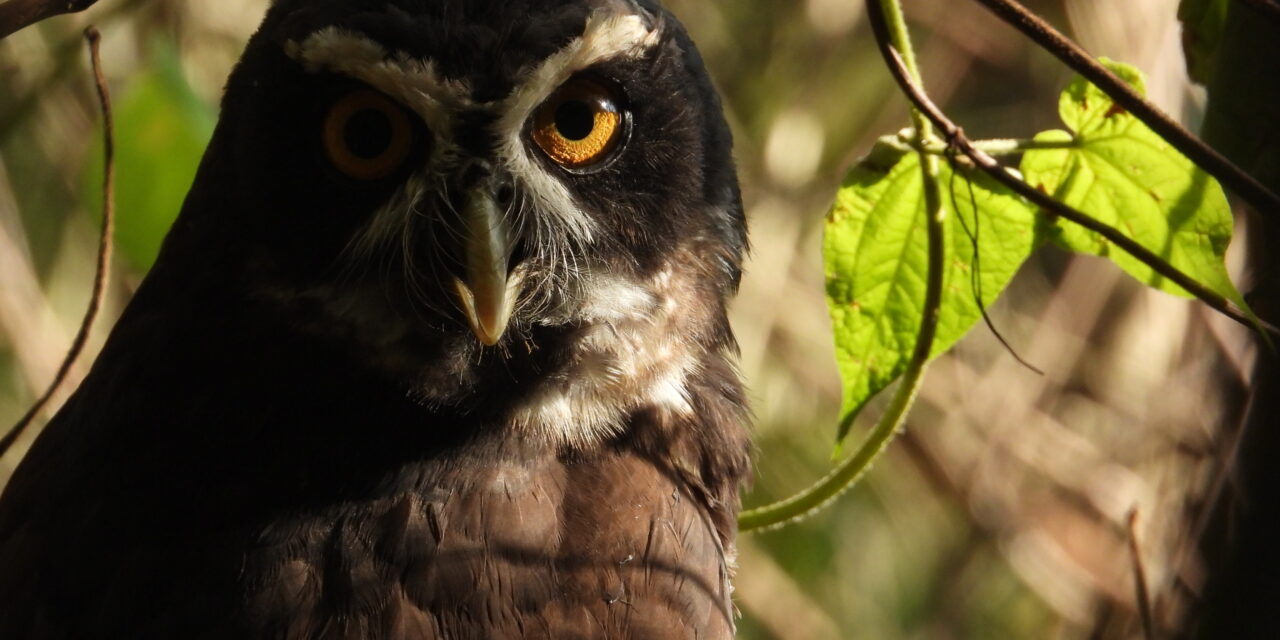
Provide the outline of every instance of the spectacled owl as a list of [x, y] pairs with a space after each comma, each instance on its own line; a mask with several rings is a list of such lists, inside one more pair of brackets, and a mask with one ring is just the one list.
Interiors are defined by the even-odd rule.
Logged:
[[747, 416], [725, 304], [737, 289], [746, 233], [727, 125], [698, 53], [680, 23], [654, 0], [275, 0], [227, 83], [215, 134], [158, 260], [119, 320], [85, 381], [37, 439], [0, 500], [0, 638], [729, 638], [735, 629], [730, 583], [739, 488], [750, 474]]

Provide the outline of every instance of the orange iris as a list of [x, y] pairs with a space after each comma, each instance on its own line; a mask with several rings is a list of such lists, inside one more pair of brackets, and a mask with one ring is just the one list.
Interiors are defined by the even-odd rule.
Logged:
[[545, 154], [561, 166], [572, 169], [584, 168], [602, 161], [616, 147], [624, 128], [624, 117], [612, 92], [600, 85], [589, 80], [579, 78], [568, 81], [537, 109], [534, 115], [531, 134], [534, 141]]
[[402, 166], [411, 151], [414, 132], [410, 117], [403, 107], [385, 95], [369, 89], [357, 89], [341, 97], [330, 108], [323, 123], [323, 140], [326, 153], [333, 166], [346, 176], [359, 180], [374, 180], [386, 177]]

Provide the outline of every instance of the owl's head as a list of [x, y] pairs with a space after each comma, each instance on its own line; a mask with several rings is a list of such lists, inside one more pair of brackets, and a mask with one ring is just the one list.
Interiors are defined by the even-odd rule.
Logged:
[[[177, 253], [182, 245], [223, 243], [228, 279], [307, 330], [350, 345], [351, 350], [404, 380], [412, 394], [434, 405], [485, 404], [485, 397], [514, 398], [501, 418], [574, 441], [615, 430], [622, 414], [643, 407], [689, 411], [688, 381], [733, 344], [723, 307], [737, 285], [746, 235], [727, 127], [699, 56], [680, 24], [651, 0], [277, 0], [229, 81], [218, 130], [166, 253]], [[583, 422], [565, 436], [565, 421]]]

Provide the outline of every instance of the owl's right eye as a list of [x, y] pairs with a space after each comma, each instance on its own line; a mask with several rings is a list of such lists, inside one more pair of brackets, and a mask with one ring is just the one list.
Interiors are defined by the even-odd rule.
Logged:
[[325, 117], [323, 124], [323, 141], [325, 152], [331, 164], [344, 175], [357, 180], [370, 181], [386, 177], [401, 167], [409, 156], [415, 132], [409, 115], [404, 108], [383, 94], [369, 89], [357, 89], [341, 97], [333, 103]]
[[609, 158], [625, 137], [628, 118], [619, 95], [609, 87], [586, 78], [572, 78], [550, 96], [534, 113], [531, 132], [532, 139], [549, 158], [567, 169], [583, 169], [597, 165]]

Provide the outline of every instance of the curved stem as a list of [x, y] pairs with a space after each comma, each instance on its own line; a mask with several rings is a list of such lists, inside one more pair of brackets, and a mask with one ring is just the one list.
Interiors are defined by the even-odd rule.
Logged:
[[[893, 44], [894, 48], [902, 52], [903, 61], [910, 76], [918, 83], [923, 82], [901, 6], [900, 0], [867, 0], [867, 8], [873, 27], [884, 32]], [[914, 107], [911, 111], [911, 118], [915, 133], [914, 140], [929, 140], [932, 136], [932, 126], [930, 121]]]
[[881, 418], [866, 439], [854, 454], [830, 472], [817, 483], [793, 496], [773, 504], [745, 511], [739, 515], [738, 526], [740, 531], [768, 530], [780, 527], [808, 516], [824, 507], [858, 482], [870, 468], [879, 455], [898, 432], [917, 394], [925, 369], [926, 358], [913, 357], [903, 374], [901, 383]]
[[[924, 183], [925, 217], [928, 240], [928, 273], [921, 322], [912, 356], [903, 373], [900, 385], [879, 421], [855, 453], [814, 485], [798, 494], [776, 503], [743, 512], [738, 518], [739, 531], [747, 531], [777, 528], [813, 513], [828, 504], [859, 481], [899, 431], [919, 389], [934, 342], [941, 303], [945, 252], [944, 231], [945, 212], [938, 181], [939, 163], [936, 155], [923, 153], [932, 129], [930, 120], [913, 109], [916, 131], [911, 143], [919, 154]], [[891, 41], [909, 51], [909, 38], [897, 0], [867, 0], [868, 13], [877, 39], [886, 46]]]
[[114, 148], [114, 122], [108, 86], [102, 70], [100, 54], [100, 34], [94, 26], [85, 28], [84, 36], [88, 43], [96, 90], [103, 116], [104, 160], [102, 225], [100, 234], [94, 282], [89, 304], [78, 331], [54, 378], [45, 391], [11, 429], [0, 440], [0, 457], [8, 452], [19, 438], [48, 404], [69, 375], [72, 368], [85, 347], [94, 323], [103, 303], [109, 278], [114, 220], [114, 179], [115, 171]]

